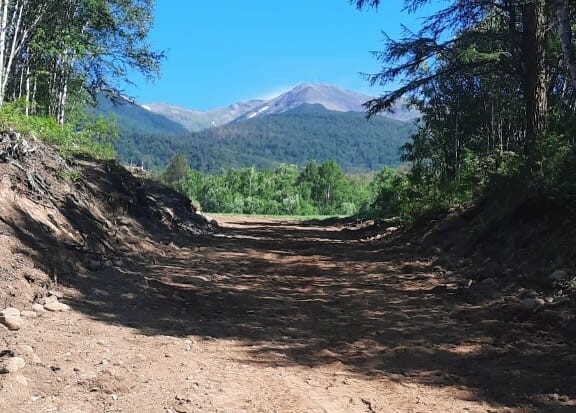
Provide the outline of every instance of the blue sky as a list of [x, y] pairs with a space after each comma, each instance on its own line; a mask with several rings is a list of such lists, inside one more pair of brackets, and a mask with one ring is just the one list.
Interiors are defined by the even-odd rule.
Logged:
[[127, 89], [140, 102], [167, 102], [194, 109], [205, 110], [253, 98], [272, 97], [302, 82], [328, 83], [376, 96], [382, 89], [371, 88], [359, 74], [377, 72], [380, 66], [368, 51], [382, 49], [383, 41], [382, 30], [393, 36], [399, 36], [402, 23], [415, 30], [419, 27], [419, 18], [402, 12], [402, 0], [384, 1], [378, 10], [359, 11], [346, 0], [293, 0], [285, 1], [263, 0], [230, 0], [210, 1], [188, 0], [156, 0], [155, 24], [150, 37], [151, 42], [157, 49], [166, 50], [167, 58], [162, 64], [162, 78], [151, 84], [134, 77], [138, 87]]

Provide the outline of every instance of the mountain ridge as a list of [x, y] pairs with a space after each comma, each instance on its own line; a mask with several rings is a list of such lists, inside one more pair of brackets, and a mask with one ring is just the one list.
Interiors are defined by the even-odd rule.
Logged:
[[[373, 97], [332, 85], [309, 83], [302, 83], [271, 99], [255, 99], [238, 102], [225, 107], [202, 111], [186, 108], [171, 104], [157, 102], [142, 104], [141, 107], [166, 117], [171, 120], [180, 124], [192, 132], [263, 116], [268, 116], [272, 114], [283, 113], [305, 104], [319, 104], [328, 110], [339, 112], [355, 112], [364, 113], [367, 109], [362, 105]], [[382, 115], [395, 120], [412, 121], [420, 117], [418, 112], [399, 103], [395, 112], [386, 113]]]
[[254, 166], [261, 168], [272, 168], [282, 163], [296, 164], [302, 166], [310, 160], [321, 162], [331, 159], [336, 161], [348, 172], [364, 172], [380, 170], [384, 166], [394, 166], [400, 164], [400, 149], [406, 142], [415, 129], [414, 124], [378, 116], [368, 120], [362, 113], [329, 111], [319, 104], [304, 104], [288, 111], [231, 123], [197, 132], [191, 133], [186, 140], [181, 142], [178, 151], [186, 154], [191, 166], [195, 169], [206, 173], [217, 172], [224, 169]]

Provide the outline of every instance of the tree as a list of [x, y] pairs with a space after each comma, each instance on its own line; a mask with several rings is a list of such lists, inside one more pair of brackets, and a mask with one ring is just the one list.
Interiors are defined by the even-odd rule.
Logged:
[[559, 36], [563, 53], [565, 59], [565, 63], [569, 71], [572, 88], [576, 90], [576, 50], [573, 42], [572, 25], [572, 18], [571, 20], [569, 5], [567, 0], [556, 0], [556, 14]]
[[[147, 40], [152, 21], [153, 0], [65, 0], [57, 2], [45, 0], [0, 0], [0, 106], [10, 97], [14, 99], [24, 98], [26, 102], [37, 101], [36, 109], [41, 113], [52, 116], [62, 123], [66, 121], [66, 112], [71, 100], [82, 99], [102, 93], [115, 97], [120, 97], [123, 83], [129, 82], [132, 71], [138, 71], [150, 79], [157, 75], [163, 54], [152, 50]], [[27, 113], [35, 108], [26, 106]]]
[[[406, 79], [404, 85], [367, 103], [368, 114], [372, 115], [390, 108], [394, 102], [404, 95], [417, 96], [422, 89], [440, 77], [452, 76], [471, 69], [480, 69], [487, 72], [514, 74], [521, 80], [524, 103], [525, 138], [523, 147], [526, 153], [533, 153], [536, 140], [546, 131], [546, 119], [548, 111], [547, 92], [546, 53], [545, 45], [547, 21], [545, 0], [493, 0], [489, 1], [453, 1], [446, 7], [427, 19], [422, 29], [416, 33], [407, 33], [401, 41], [387, 38], [385, 51], [376, 54], [385, 66], [382, 72], [368, 76], [371, 84], [383, 84], [400, 79]], [[486, 52], [478, 51], [474, 41], [469, 41], [469, 48], [456, 55], [452, 46], [467, 37], [480, 41], [488, 34], [495, 38], [505, 33], [506, 44], [502, 48]], [[506, 32], [473, 30], [492, 18], [506, 22]], [[381, 0], [351, 0], [359, 8], [378, 7]], [[405, 8], [412, 12], [428, 2], [424, 0], [404, 0]], [[422, 71], [422, 66], [427, 66], [428, 70]]]
[[163, 178], [164, 182], [168, 185], [175, 187], [180, 183], [180, 181], [188, 175], [190, 171], [189, 165], [185, 155], [180, 152], [172, 157], [164, 173]]
[[22, 56], [26, 56], [26, 49], [31, 37], [41, 21], [45, 17], [48, 6], [46, 1], [30, 0], [0, 0], [0, 106], [6, 101], [9, 82], [15, 75], [14, 70]]

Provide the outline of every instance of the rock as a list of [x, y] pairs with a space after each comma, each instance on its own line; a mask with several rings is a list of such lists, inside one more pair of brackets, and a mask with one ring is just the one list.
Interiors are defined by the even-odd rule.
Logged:
[[64, 296], [64, 294], [62, 292], [53, 290], [49, 290], [48, 292], [49, 296], [54, 296], [58, 298], [63, 298]]
[[10, 357], [4, 362], [0, 365], [0, 374], [3, 374], [14, 373], [20, 370], [26, 365], [25, 360], [19, 357]]
[[17, 347], [18, 354], [25, 354], [27, 355], [35, 353], [32, 347], [28, 345], [22, 344]]
[[19, 310], [15, 308], [10, 307], [1, 311], [0, 314], [4, 316], [15, 317], [20, 317], [21, 314]]
[[113, 265], [117, 267], [122, 267], [124, 265], [123, 260], [119, 259], [117, 259], [113, 261]]
[[42, 364], [42, 361], [40, 357], [35, 353], [34, 353], [30, 355], [29, 359], [34, 365], [38, 365]]
[[6, 327], [10, 330], [14, 331], [18, 330], [22, 327], [23, 321], [20, 316], [20, 311], [15, 308], [7, 308], [0, 313], [0, 323]]
[[21, 387], [26, 387], [28, 386], [28, 382], [27, 378], [22, 375], [18, 374], [15, 374], [11, 380], [13, 384], [14, 384]]
[[444, 253], [443, 252], [442, 248], [436, 246], [431, 248], [431, 252], [436, 255], [440, 255]]
[[461, 286], [464, 288], [470, 288], [473, 284], [473, 280], [469, 279], [461, 283]]
[[35, 365], [41, 364], [41, 360], [39, 356], [35, 353], [32, 347], [28, 345], [19, 345], [17, 348], [15, 355], [17, 356], [21, 356]]
[[46, 297], [41, 300], [41, 303], [45, 305], [49, 303], [56, 302], [58, 301], [58, 297], [51, 295], [53, 296], [50, 296]]
[[390, 227], [386, 228], [386, 232], [388, 233], [392, 233], [398, 231], [399, 228], [397, 227], [391, 226], [393, 227]]
[[536, 310], [537, 308], [542, 307], [546, 303], [543, 299], [539, 298], [525, 298], [520, 304], [520, 309], [527, 312]]
[[128, 226], [132, 223], [131, 222], [130, 218], [123, 216], [124, 217], [121, 217], [115, 222], [119, 225], [124, 226]]
[[555, 282], [568, 280], [568, 274], [566, 271], [560, 270], [556, 270], [549, 275], [549, 280]]
[[57, 302], [51, 302], [45, 305], [44, 308], [49, 311], [54, 312], [67, 311], [71, 308], [67, 305], [62, 303], [55, 301]]
[[37, 318], [38, 316], [38, 314], [36, 312], [28, 310], [24, 310], [26, 311], [22, 311], [21, 316], [25, 318]]
[[46, 311], [43, 305], [39, 303], [36, 303], [32, 305], [32, 310], [38, 314], [39, 315], [40, 315], [46, 312]]

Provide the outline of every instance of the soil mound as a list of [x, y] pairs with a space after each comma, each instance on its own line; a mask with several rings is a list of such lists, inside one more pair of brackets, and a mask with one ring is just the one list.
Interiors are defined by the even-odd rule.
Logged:
[[65, 160], [50, 147], [32, 137], [25, 137], [14, 131], [0, 132], [0, 256], [0, 301], [3, 307], [23, 305], [41, 299], [54, 284], [72, 282], [74, 277], [87, 271], [93, 271], [118, 264], [130, 254], [141, 253], [153, 248], [154, 243], [176, 244], [214, 233], [217, 224], [209, 222], [197, 212], [186, 197], [139, 174], [134, 174], [115, 161], [102, 161], [84, 157], [75, 157]]

